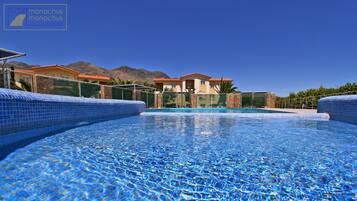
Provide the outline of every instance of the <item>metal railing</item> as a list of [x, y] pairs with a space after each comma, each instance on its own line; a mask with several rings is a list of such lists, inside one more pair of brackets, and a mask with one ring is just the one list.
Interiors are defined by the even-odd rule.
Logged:
[[[146, 103], [147, 108], [154, 107], [154, 93], [153, 88], [140, 85], [133, 85], [129, 88], [124, 86], [106, 85], [65, 78], [62, 78], [44, 75], [28, 73], [26, 72], [18, 72], [9, 70], [10, 84], [11, 89], [26, 91], [37, 93], [48, 94], [71, 96], [80, 97], [104, 99], [133, 100], [140, 100]], [[2, 79], [3, 75], [1, 70], [0, 83], [0, 87], [7, 87], [6, 80]]]

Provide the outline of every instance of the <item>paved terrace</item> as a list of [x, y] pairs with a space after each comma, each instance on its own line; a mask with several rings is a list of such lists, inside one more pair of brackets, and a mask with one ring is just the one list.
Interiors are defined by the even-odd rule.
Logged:
[[317, 113], [317, 110], [315, 109], [290, 109], [274, 108], [265, 108], [263, 109], [269, 110], [280, 111], [284, 112], [288, 112], [300, 114], [313, 114]]

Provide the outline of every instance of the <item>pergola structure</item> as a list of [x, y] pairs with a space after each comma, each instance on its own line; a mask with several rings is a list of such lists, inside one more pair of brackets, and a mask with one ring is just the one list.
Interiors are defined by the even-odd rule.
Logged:
[[10, 72], [11, 74], [10, 69], [9, 70], [6, 66], [6, 62], [10, 59], [12, 59], [24, 56], [27, 54], [18, 52], [10, 50], [9, 50], [2, 48], [0, 48], [0, 60], [2, 63], [1, 71], [3, 76], [3, 82], [4, 88], [11, 88], [11, 84], [10, 83], [11, 79]]

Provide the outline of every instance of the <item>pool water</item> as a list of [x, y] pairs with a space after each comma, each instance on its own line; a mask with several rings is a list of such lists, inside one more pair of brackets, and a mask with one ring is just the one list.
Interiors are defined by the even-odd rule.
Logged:
[[161, 109], [148, 109], [144, 112], [154, 112], [173, 113], [171, 112], [178, 113], [288, 113], [286, 112], [277, 111], [271, 110], [260, 109], [254, 108], [163, 108]]
[[65, 132], [42, 139], [16, 151], [0, 162], [0, 200], [159, 200], [238, 200], [255, 200], [259, 199], [294, 200], [306, 199], [311, 200], [331, 199], [342, 200], [355, 199], [357, 144], [357, 126], [340, 122], [319, 120], [283, 119], [260, 119], [217, 116], [170, 116], [151, 115], [132, 117], [98, 123], [69, 130]]

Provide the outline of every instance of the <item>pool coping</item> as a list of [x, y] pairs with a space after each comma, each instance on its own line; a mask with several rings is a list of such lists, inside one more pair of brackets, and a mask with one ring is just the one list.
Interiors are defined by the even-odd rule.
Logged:
[[328, 114], [326, 113], [202, 113], [204, 112], [198, 113], [193, 113], [173, 112], [144, 112], [139, 115], [144, 116], [208, 116], [213, 117], [211, 116], [228, 117], [246, 118], [257, 119], [276, 119], [281, 118], [296, 119], [317, 120], [329, 120], [330, 118]]
[[301, 109], [285, 108], [263, 108], [264, 110], [280, 112], [294, 113], [303, 114], [315, 114], [317, 113], [317, 109]]
[[357, 95], [343, 95], [341, 96], [333, 96], [322, 98], [318, 101], [318, 112], [324, 113], [328, 113], [330, 115], [330, 119], [333, 120], [349, 123], [357, 125]]

